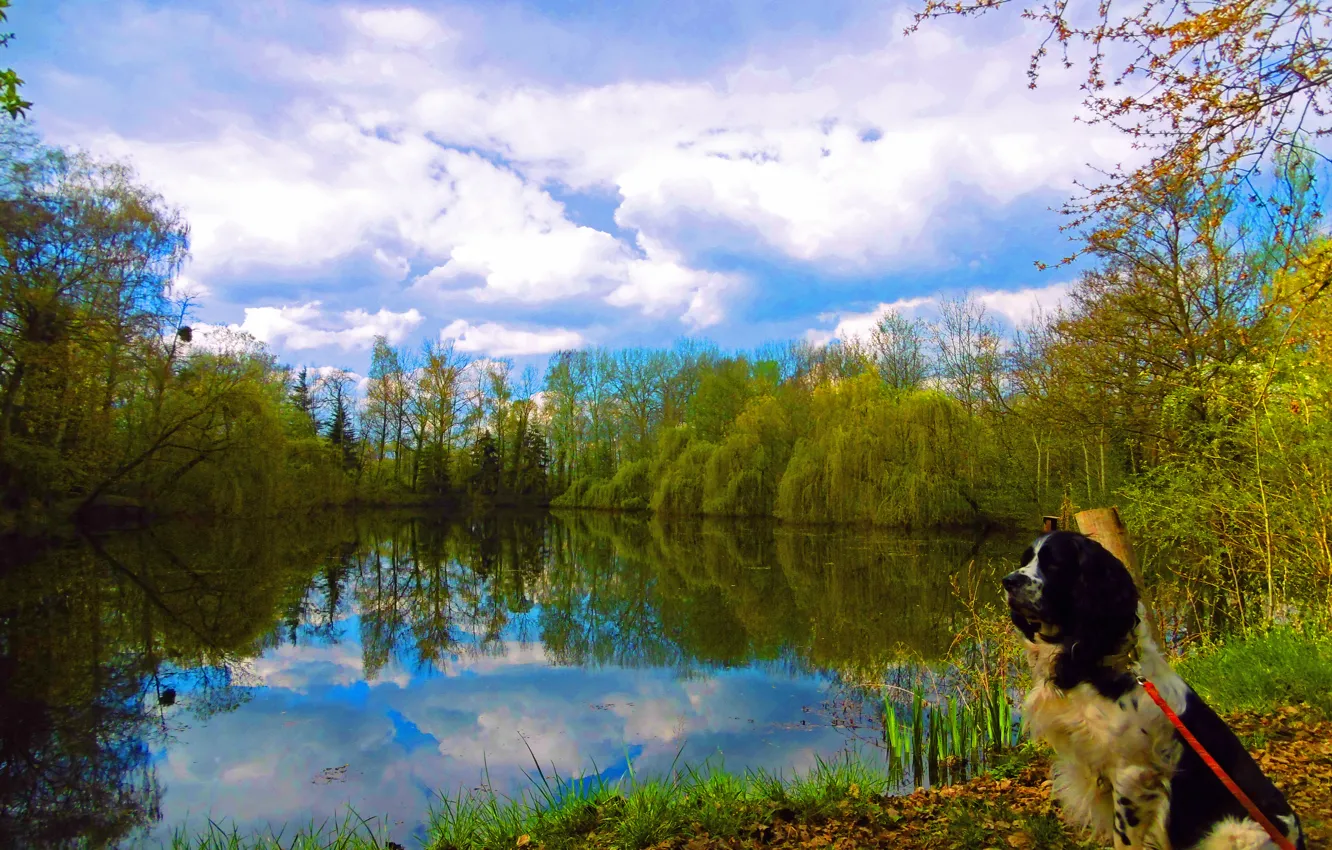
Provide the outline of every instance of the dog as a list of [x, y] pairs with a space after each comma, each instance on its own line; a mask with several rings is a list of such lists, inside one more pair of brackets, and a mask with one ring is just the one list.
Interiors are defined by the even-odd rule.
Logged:
[[1012, 620], [1023, 636], [1033, 684], [1025, 699], [1024, 721], [1033, 737], [1046, 741], [1055, 752], [1053, 791], [1069, 818], [1118, 850], [1277, 850], [1277, 845], [1186, 742], [1141, 685], [1139, 675], [1150, 681], [1195, 737], [1273, 824], [1300, 850], [1306, 850], [1301, 824], [1283, 795], [1263, 773], [1229, 727], [1167, 663], [1149, 633], [1137, 589], [1126, 567], [1093, 539], [1060, 530], [1040, 537], [1022, 554], [1022, 566], [1003, 578]]

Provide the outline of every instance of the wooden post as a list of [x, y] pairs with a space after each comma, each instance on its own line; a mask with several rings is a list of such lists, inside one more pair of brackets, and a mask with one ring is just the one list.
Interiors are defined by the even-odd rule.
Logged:
[[1096, 541], [1123, 563], [1130, 573], [1146, 609], [1149, 628], [1154, 639], [1161, 648], [1165, 648], [1152, 601], [1148, 594], [1137, 557], [1129, 534], [1116, 507], [1084, 510], [1076, 514], [1075, 521], [1080, 532]]
[[1059, 518], [1056, 516], [1043, 516], [1043, 533], [1050, 533], [1058, 530], [1058, 526]]

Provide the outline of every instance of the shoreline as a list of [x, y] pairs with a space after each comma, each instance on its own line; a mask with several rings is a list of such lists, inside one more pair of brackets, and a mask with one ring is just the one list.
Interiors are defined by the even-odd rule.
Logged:
[[[1086, 850], [1094, 846], [1061, 821], [1049, 790], [1049, 756], [1041, 748], [1025, 743], [1006, 752], [980, 775], [960, 783], [893, 796], [882, 793], [884, 775], [852, 758], [821, 763], [808, 774], [784, 780], [766, 774], [697, 773], [682, 767], [670, 778], [592, 787], [586, 783], [567, 783], [560, 792], [543, 775], [516, 801], [493, 795], [464, 795], [443, 801], [426, 827], [426, 850], [472, 850], [509, 847], [686, 850], [793, 848], [894, 848], [908, 850], [1012, 848], [1016, 850]], [[1332, 719], [1324, 719], [1309, 705], [1288, 705], [1268, 710], [1230, 713], [1225, 717], [1302, 818], [1310, 848], [1332, 843]], [[281, 845], [309, 848], [402, 848], [374, 829], [374, 819], [348, 820], [341, 827], [321, 836], [287, 834]], [[173, 850], [276, 847], [271, 835], [247, 838], [214, 823], [207, 833], [175, 836]]]

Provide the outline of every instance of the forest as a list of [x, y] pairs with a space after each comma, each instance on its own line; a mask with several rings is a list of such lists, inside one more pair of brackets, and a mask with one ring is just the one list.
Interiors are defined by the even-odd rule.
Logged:
[[752, 352], [725, 352], [705, 341], [685, 338], [667, 350], [593, 348], [553, 354], [544, 377], [500, 359], [468, 359], [443, 339], [410, 350], [376, 338], [365, 379], [342, 369], [285, 367], [256, 339], [222, 328], [191, 329], [195, 304], [172, 286], [188, 252], [188, 224], [170, 203], [141, 185], [129, 165], [49, 146], [19, 123], [3, 137], [0, 277], [0, 497], [10, 530], [41, 528], [53, 517], [270, 515], [333, 504], [435, 502], [463, 511], [515, 505], [653, 512], [659, 515], [768, 516], [790, 523], [868, 524], [906, 529], [995, 525], [1032, 529], [1040, 516], [1117, 501], [1137, 528], [1151, 528], [1148, 561], [1187, 566], [1191, 578], [1263, 600], [1258, 619], [1271, 618], [1287, 599], [1327, 593], [1332, 564], [1327, 524], [1332, 488], [1328, 285], [1332, 248], [1322, 235], [1321, 188], [1315, 158], [1290, 147], [1245, 195], [1226, 181], [1162, 179], [1117, 211], [1119, 226], [1089, 231], [1085, 266], [1063, 306], [1009, 331], [973, 296], [946, 298], [932, 322], [889, 311], [865, 339], [772, 342]]

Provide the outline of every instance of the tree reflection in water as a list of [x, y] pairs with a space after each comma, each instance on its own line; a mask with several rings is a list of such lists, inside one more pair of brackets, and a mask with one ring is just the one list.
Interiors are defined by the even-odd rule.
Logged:
[[454, 521], [399, 514], [370, 514], [275, 524], [171, 525], [25, 553], [7, 546], [0, 570], [0, 846], [111, 845], [159, 821], [165, 792], [154, 767], [179, 731], [244, 704], [256, 684], [250, 662], [283, 646], [323, 646], [359, 637], [363, 678], [374, 681], [390, 664], [411, 671], [444, 671], [458, 659], [500, 655], [515, 644], [541, 646], [546, 663], [579, 666], [663, 667], [687, 676], [713, 669], [753, 665], [867, 681], [882, 676], [907, 648], [927, 658], [942, 653], [956, 629], [948, 578], [983, 553], [973, 539], [893, 536], [864, 530], [803, 529], [712, 521], [671, 523], [606, 515], [491, 515]]

